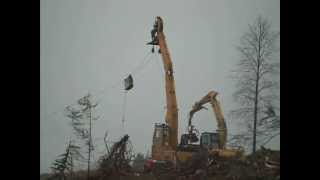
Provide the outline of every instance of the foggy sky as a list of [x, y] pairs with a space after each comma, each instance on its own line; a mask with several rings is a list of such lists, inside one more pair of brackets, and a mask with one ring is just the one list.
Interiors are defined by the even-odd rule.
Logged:
[[[229, 117], [229, 113], [236, 105], [231, 97], [234, 90], [234, 82], [229, 76], [239, 59], [239, 54], [235, 48], [240, 42], [240, 38], [257, 17], [261, 15], [271, 21], [273, 30], [280, 31], [280, 4], [278, 0], [197, 0], [164, 0], [160, 1], [150, 0], [131, 1], [105, 0], [41, 0], [40, 49], [41, 66], [40, 71], [41, 80], [40, 89], [41, 106], [40, 153], [41, 173], [49, 171], [49, 167], [56, 157], [64, 152], [67, 142], [72, 136], [69, 120], [63, 114], [63, 108], [90, 92], [99, 104], [94, 114], [101, 117], [93, 125], [93, 134], [99, 147], [97, 151], [103, 150], [103, 143], [102, 138], [107, 130], [110, 140], [116, 141], [125, 133], [129, 133], [135, 151], [144, 153], [151, 150], [153, 127], [156, 122], [164, 122], [165, 105], [164, 73], [160, 53], [149, 54], [146, 66], [137, 74], [133, 74], [134, 82], [134, 88], [128, 93], [126, 110], [125, 129], [122, 128], [123, 85], [122, 81], [125, 75], [134, 69], [150, 51], [152, 47], [144, 45], [150, 41], [150, 31], [156, 16], [161, 16], [164, 21], [164, 31], [173, 63], [179, 114], [179, 136], [186, 131], [187, 121], [187, 114], [194, 102], [198, 100], [211, 90], [219, 92], [218, 97], [225, 115], [229, 133], [235, 134], [239, 129]], [[209, 110], [195, 114], [194, 123], [200, 131], [216, 131], [216, 124], [213, 112]], [[279, 138], [268, 145], [273, 148], [280, 149]], [[100, 154], [96, 152], [94, 159]]]

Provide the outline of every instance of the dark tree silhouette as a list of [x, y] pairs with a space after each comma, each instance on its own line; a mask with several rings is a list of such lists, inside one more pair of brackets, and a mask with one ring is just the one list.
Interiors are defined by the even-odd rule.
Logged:
[[96, 120], [99, 119], [92, 116], [92, 110], [99, 104], [93, 104], [91, 99], [91, 95], [89, 94], [85, 96], [78, 100], [76, 109], [75, 107], [67, 106], [66, 109], [67, 114], [66, 116], [72, 120], [71, 123], [72, 126], [75, 134], [78, 138], [78, 139], [83, 140], [85, 144], [88, 148], [87, 169], [87, 179], [89, 180], [90, 178], [90, 169], [91, 153], [94, 148], [92, 140], [92, 120]]
[[78, 151], [79, 147], [73, 144], [73, 141], [70, 141], [66, 149], [66, 152], [58, 156], [61, 158], [56, 159], [53, 163], [51, 168], [54, 172], [54, 175], [58, 177], [60, 179], [66, 179], [66, 177], [65, 172], [68, 171], [72, 176], [73, 172], [73, 163], [74, 159], [79, 159], [77, 158], [82, 157], [80, 153]]
[[265, 19], [259, 16], [252, 25], [249, 25], [249, 31], [244, 34], [240, 44], [237, 48], [241, 55], [241, 59], [237, 65], [234, 76], [237, 82], [236, 86], [237, 90], [233, 95], [237, 103], [239, 103], [240, 107], [232, 112], [233, 117], [240, 120], [247, 128], [246, 132], [235, 136], [232, 140], [241, 141], [247, 145], [252, 145], [252, 152], [256, 151], [257, 142], [262, 143], [262, 144], [272, 137], [279, 133], [280, 127], [280, 109], [276, 106], [280, 105], [279, 96], [275, 90], [279, 90], [277, 76], [279, 71], [280, 63], [278, 54], [279, 50], [277, 46], [277, 41], [281, 34], [278, 32], [271, 31], [271, 24]]

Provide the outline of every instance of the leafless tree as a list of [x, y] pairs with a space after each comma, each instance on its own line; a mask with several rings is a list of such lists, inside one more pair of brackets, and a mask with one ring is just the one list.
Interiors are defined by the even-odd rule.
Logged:
[[240, 52], [241, 58], [234, 71], [234, 77], [236, 80], [236, 91], [233, 95], [240, 108], [232, 111], [231, 114], [243, 124], [247, 128], [245, 133], [240, 134], [234, 137], [235, 140], [246, 140], [247, 144], [252, 146], [252, 151], [255, 152], [256, 150], [257, 143], [265, 143], [269, 138], [273, 138], [280, 130], [280, 109], [278, 105], [280, 104], [280, 96], [277, 90], [279, 90], [279, 84], [278, 77], [280, 69], [279, 48], [277, 44], [280, 37], [280, 32], [271, 31], [271, 24], [265, 19], [259, 16], [252, 25], [249, 25], [249, 31], [244, 34], [241, 40], [240, 46], [236, 48]]
[[98, 105], [92, 103], [91, 96], [90, 94], [87, 95], [79, 99], [77, 103], [77, 107], [66, 106], [66, 110], [67, 114], [66, 116], [72, 120], [71, 123], [72, 126], [75, 134], [79, 139], [83, 140], [85, 144], [88, 148], [88, 156], [87, 161], [88, 169], [87, 179], [89, 180], [90, 178], [90, 169], [91, 151], [95, 149], [94, 148], [92, 141], [92, 120], [96, 120], [99, 118], [92, 117], [92, 109], [96, 107]]

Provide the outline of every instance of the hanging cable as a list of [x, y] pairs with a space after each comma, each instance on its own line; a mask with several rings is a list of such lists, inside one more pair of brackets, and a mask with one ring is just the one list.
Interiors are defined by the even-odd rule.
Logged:
[[125, 134], [125, 128], [124, 124], [125, 122], [126, 108], [127, 91], [124, 91], [123, 105], [122, 108], [122, 122], [123, 134]]
[[[108, 86], [99, 91], [95, 92], [97, 93], [92, 93], [95, 94], [97, 96], [101, 95], [107, 91], [117, 87], [120, 85], [123, 79], [123, 77], [125, 77], [130, 74], [134, 74], [141, 70], [145, 65], [148, 61], [150, 59], [147, 59], [151, 53], [152, 52], [150, 52], [146, 54], [140, 62], [132, 71], [128, 73], [120, 79], [114, 83], [110, 86]], [[54, 111], [45, 115], [44, 114], [44, 118], [48, 118], [56, 114], [65, 109], [65, 107], [61, 108], [58, 108]], [[76, 105], [78, 100], [73, 101], [74, 103], [68, 105], [71, 106]]]
[[126, 75], [126, 76], [130, 74], [134, 74], [139, 70], [141, 70], [143, 66], [144, 66], [146, 62], [148, 62], [149, 59], [148, 58], [149, 55], [153, 53], [150, 52], [148, 53], [147, 54], [143, 59], [138, 66], [135, 67], [137, 68], [135, 68], [130, 72], [127, 74]]
[[97, 92], [96, 95], [97, 96], [103, 94], [106, 90], [110, 90], [114, 88], [119, 86], [123, 80], [123, 78], [127, 77], [127, 76], [136, 74], [137, 73], [144, 68], [147, 63], [148, 63], [150, 58], [149, 56], [151, 53], [149, 52], [140, 62], [135, 68], [124, 76], [112, 86], [108, 88], [109, 87], [107, 87], [102, 90]]
[[147, 67], [147, 65], [149, 65], [151, 61], [153, 61], [154, 56], [150, 56], [150, 59], [149, 57], [141, 67], [138, 72], [137, 70], [134, 75], [135, 75], [135, 79], [136, 78], [141, 76], [141, 74], [139, 74], [143, 68]]
[[[126, 78], [128, 76], [135, 75], [135, 78], [138, 77], [138, 73], [142, 71], [141, 70], [147, 66], [150, 62], [153, 57], [154, 56], [150, 56], [150, 57], [148, 56], [152, 53], [148, 53], [145, 57], [135, 69], [129, 73], [126, 74]], [[119, 81], [112, 87], [118, 87], [123, 80]], [[105, 90], [99, 91], [100, 92], [96, 95], [99, 95], [105, 92], [108, 89], [103, 89]], [[101, 100], [102, 99], [98, 100], [100, 102]]]

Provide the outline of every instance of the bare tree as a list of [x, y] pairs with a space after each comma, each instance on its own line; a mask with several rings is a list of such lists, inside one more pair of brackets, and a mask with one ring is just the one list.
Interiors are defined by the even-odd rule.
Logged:
[[88, 180], [90, 179], [90, 169], [91, 151], [95, 149], [94, 148], [92, 141], [92, 120], [96, 120], [99, 118], [92, 117], [92, 109], [96, 107], [98, 105], [92, 103], [91, 96], [92, 95], [88, 94], [77, 101], [78, 108], [76, 108], [69, 106], [66, 107], [67, 117], [68, 117], [72, 120], [71, 123], [72, 126], [75, 134], [79, 139], [83, 140], [85, 144], [88, 148], [88, 153], [87, 164], [88, 168], [87, 177]]
[[232, 115], [241, 121], [247, 128], [246, 132], [235, 136], [235, 140], [251, 140], [246, 142], [252, 143], [252, 151], [255, 153], [257, 142], [264, 142], [280, 130], [280, 118], [279, 114], [280, 110], [277, 106], [280, 104], [279, 97], [275, 90], [279, 90], [277, 76], [279, 71], [280, 63], [278, 54], [279, 50], [277, 46], [277, 41], [281, 34], [278, 32], [271, 31], [271, 24], [265, 19], [259, 16], [252, 25], [249, 25], [249, 31], [244, 34], [241, 40], [241, 44], [237, 48], [241, 55], [241, 59], [237, 65], [234, 76], [237, 81], [236, 87], [237, 89], [234, 95], [235, 100], [239, 103], [240, 107], [232, 112]]

